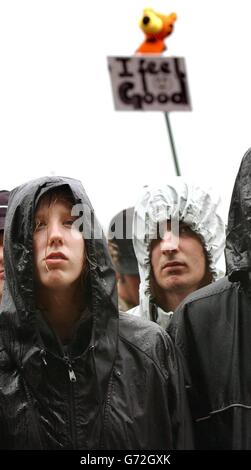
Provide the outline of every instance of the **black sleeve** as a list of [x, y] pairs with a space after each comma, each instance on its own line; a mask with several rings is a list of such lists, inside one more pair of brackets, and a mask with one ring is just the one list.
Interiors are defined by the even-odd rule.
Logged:
[[184, 358], [181, 352], [173, 343], [168, 334], [169, 350], [172, 353], [168, 355], [169, 380], [168, 387], [168, 395], [170, 414], [173, 433], [173, 443], [175, 449], [183, 450], [194, 449], [194, 444], [193, 431], [191, 415], [188, 402], [187, 389], [189, 386], [189, 379]]

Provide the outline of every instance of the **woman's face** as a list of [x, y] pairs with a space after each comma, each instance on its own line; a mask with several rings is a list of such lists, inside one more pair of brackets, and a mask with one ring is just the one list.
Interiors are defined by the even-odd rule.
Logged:
[[35, 215], [35, 228], [33, 236], [33, 251], [36, 283], [41, 287], [45, 287], [51, 289], [64, 289], [71, 286], [78, 281], [85, 268], [85, 246], [83, 236], [74, 225], [75, 217], [71, 215], [71, 205], [68, 201], [61, 198], [56, 199], [50, 203], [49, 198], [45, 196], [39, 203]]

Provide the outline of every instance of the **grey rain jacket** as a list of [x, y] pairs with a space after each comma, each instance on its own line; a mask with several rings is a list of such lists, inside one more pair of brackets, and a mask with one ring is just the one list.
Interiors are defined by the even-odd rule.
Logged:
[[[28, 183], [12, 191], [6, 220], [5, 239], [5, 262], [6, 280], [0, 316], [0, 449], [166, 449], [191, 447], [189, 425], [185, 402], [182, 370], [170, 337], [156, 325], [124, 314], [119, 317], [117, 307], [116, 280], [105, 242], [91, 205], [80, 182], [68, 178], [46, 177]], [[89, 280], [89, 308], [91, 312], [91, 322], [80, 321], [66, 353], [59, 339], [36, 309], [34, 294], [33, 261], [32, 242], [35, 206], [40, 197], [50, 189], [63, 186], [69, 187], [82, 212], [85, 242], [90, 267]], [[89, 237], [92, 228], [97, 238]]]
[[209, 286], [199, 290], [187, 298], [174, 315], [170, 324], [169, 330], [187, 360], [190, 376], [190, 398], [196, 438], [196, 449], [251, 449], [251, 280], [250, 276], [251, 270], [251, 148], [244, 157], [235, 183], [229, 213], [229, 219], [226, 242], [226, 263], [228, 276]]
[[157, 230], [157, 224], [175, 218], [191, 227], [192, 230], [200, 236], [208, 256], [210, 269], [213, 274], [213, 281], [223, 276], [216, 264], [223, 252], [225, 241], [225, 228], [224, 223], [219, 213], [219, 200], [215, 200], [210, 194], [201, 188], [194, 184], [185, 182], [181, 177], [176, 177], [168, 184], [158, 187], [146, 186], [143, 191], [135, 206], [134, 215], [133, 240], [135, 252], [138, 260], [140, 277], [140, 305], [130, 310], [129, 313], [155, 321], [165, 329], [168, 325], [173, 312], [166, 312], [154, 303], [150, 287], [150, 276], [151, 272], [150, 253], [150, 249], [151, 241], [156, 238]]

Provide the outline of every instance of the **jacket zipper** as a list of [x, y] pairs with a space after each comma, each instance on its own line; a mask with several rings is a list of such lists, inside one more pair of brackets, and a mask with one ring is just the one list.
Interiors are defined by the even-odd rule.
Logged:
[[72, 366], [72, 362], [70, 360], [68, 356], [65, 356], [64, 359], [67, 365], [68, 369], [68, 371], [70, 382], [75, 382], [77, 381], [75, 373]]
[[75, 410], [74, 389], [74, 384], [77, 380], [75, 373], [73, 369], [72, 363], [69, 357], [68, 356], [64, 356], [64, 360], [68, 369], [68, 372], [70, 384], [70, 410], [69, 414], [70, 420], [70, 431], [72, 438], [73, 449], [77, 449], [78, 448], [77, 443], [76, 422], [75, 415]]

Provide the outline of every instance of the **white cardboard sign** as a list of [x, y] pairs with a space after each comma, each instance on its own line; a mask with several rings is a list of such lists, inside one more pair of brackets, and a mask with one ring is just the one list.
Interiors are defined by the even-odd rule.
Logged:
[[108, 66], [111, 78], [114, 103], [116, 110], [155, 111], [191, 111], [191, 105], [184, 57], [172, 57], [139, 55], [128, 57], [108, 57]]

